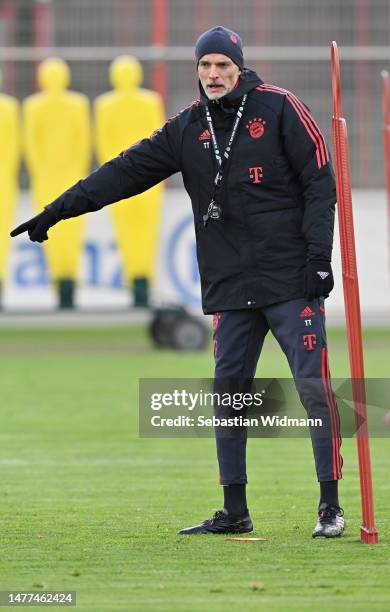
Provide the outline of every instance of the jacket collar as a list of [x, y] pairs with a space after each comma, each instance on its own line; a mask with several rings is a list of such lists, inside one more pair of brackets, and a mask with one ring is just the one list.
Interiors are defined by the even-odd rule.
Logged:
[[239, 77], [238, 83], [233, 90], [218, 100], [212, 101], [206, 95], [199, 80], [200, 100], [203, 105], [211, 104], [219, 107], [226, 112], [232, 112], [240, 102], [245, 93], [247, 93], [263, 83], [259, 76], [252, 70], [245, 68]]

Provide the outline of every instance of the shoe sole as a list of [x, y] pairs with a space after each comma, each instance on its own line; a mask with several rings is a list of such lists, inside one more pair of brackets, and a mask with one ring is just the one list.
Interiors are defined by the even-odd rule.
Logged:
[[335, 535], [330, 535], [320, 534], [316, 535], [312, 534], [312, 538], [315, 539], [321, 538], [328, 539], [332, 539], [341, 537], [344, 535], [344, 531], [340, 533]]
[[249, 530], [235, 530], [227, 532], [214, 532], [217, 534], [219, 533], [223, 535], [230, 535], [228, 534], [237, 535], [244, 534], [253, 533], [253, 529]]
[[192, 535], [196, 536], [205, 535], [237, 535], [244, 534], [253, 533], [253, 528], [249, 530], [242, 530], [220, 531], [211, 531], [211, 530], [188, 533], [185, 533], [177, 532], [177, 535]]

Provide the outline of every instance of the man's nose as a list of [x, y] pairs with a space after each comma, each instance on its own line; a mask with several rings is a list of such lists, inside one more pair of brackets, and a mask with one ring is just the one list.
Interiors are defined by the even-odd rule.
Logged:
[[215, 66], [211, 66], [210, 73], [209, 72], [209, 77], [213, 79], [218, 78], [219, 75], [218, 72], [217, 68]]

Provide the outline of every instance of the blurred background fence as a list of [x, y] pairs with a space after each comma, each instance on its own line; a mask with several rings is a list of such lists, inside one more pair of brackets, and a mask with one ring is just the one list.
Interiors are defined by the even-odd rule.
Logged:
[[[21, 99], [35, 90], [35, 69], [37, 61], [54, 54], [69, 61], [72, 73], [71, 87], [88, 95], [90, 99], [110, 88], [108, 81], [108, 65], [113, 58], [122, 53], [132, 53], [142, 61], [145, 72], [145, 86], [157, 89], [164, 97], [168, 116], [174, 114], [198, 95], [193, 54], [193, 46], [198, 34], [213, 25], [222, 24], [238, 31], [244, 40], [248, 67], [254, 68], [264, 80], [292, 90], [309, 105], [330, 143], [331, 137], [331, 94], [329, 48], [331, 40], [336, 39], [341, 49], [345, 115], [349, 126], [353, 184], [354, 188], [383, 188], [382, 127], [380, 92], [380, 70], [390, 66], [389, 32], [390, 28], [390, 3], [386, 0], [235, 0], [65, 0], [1, 0], [0, 5], [0, 64], [3, 74], [2, 90]], [[180, 185], [176, 176], [170, 186]]]

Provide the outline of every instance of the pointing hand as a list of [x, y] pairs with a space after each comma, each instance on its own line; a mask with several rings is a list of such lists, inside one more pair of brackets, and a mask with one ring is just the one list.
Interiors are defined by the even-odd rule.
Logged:
[[41, 243], [49, 238], [48, 237], [47, 233], [50, 227], [51, 227], [57, 223], [56, 218], [46, 210], [45, 210], [40, 213], [26, 222], [23, 223], [13, 230], [11, 231], [10, 235], [14, 237], [27, 231], [31, 241]]

